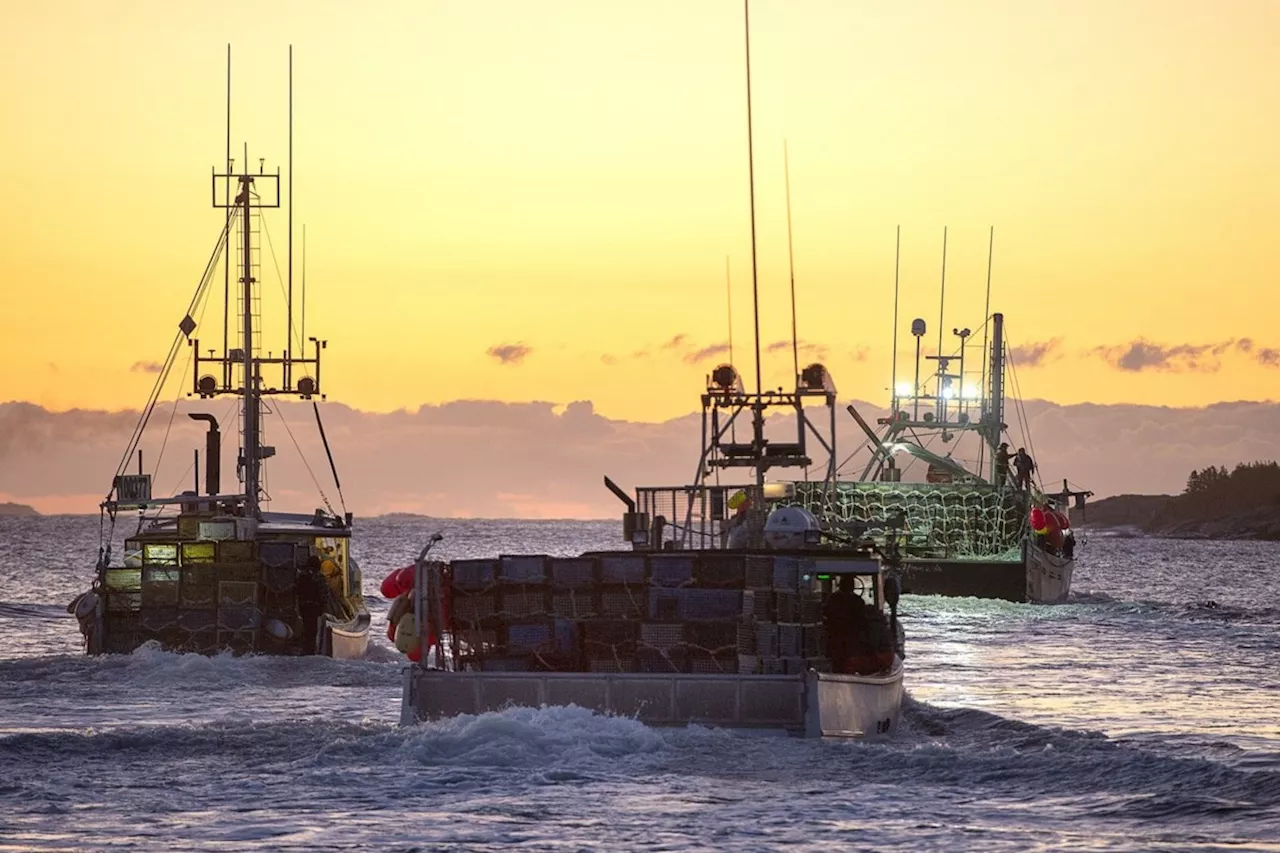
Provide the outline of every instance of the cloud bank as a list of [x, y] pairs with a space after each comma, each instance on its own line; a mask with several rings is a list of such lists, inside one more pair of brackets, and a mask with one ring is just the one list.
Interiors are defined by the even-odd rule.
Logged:
[[[501, 517], [614, 517], [623, 506], [602, 487], [605, 474], [629, 490], [636, 485], [677, 485], [689, 481], [696, 467], [701, 422], [697, 413], [655, 424], [604, 418], [585, 400], [562, 407], [550, 402], [509, 403], [465, 400], [384, 414], [361, 412], [333, 402], [321, 407], [348, 508], [361, 517], [400, 510], [440, 516]], [[1224, 403], [1204, 408], [1184, 409], [1126, 405], [1062, 405], [1030, 400], [1024, 405], [1031, 440], [1024, 437], [1012, 407], [1008, 415], [1012, 444], [1034, 450], [1045, 481], [1056, 486], [1064, 477], [1101, 495], [1180, 492], [1191, 469], [1280, 457], [1280, 405], [1271, 403]], [[27, 403], [0, 403], [0, 501], [27, 502], [43, 512], [93, 512], [108, 488], [138, 413], [76, 410], [54, 413]], [[338, 497], [309, 404], [278, 401], [266, 422], [267, 442], [278, 449], [268, 464], [268, 485], [275, 509], [307, 511], [322, 505], [321, 490], [337, 509]], [[192, 449], [203, 448], [203, 426], [184, 416], [188, 411], [208, 411], [224, 419], [223, 488], [235, 485], [234, 402], [219, 399], [216, 405], [181, 403], [177, 412], [158, 406], [142, 450], [145, 468], [156, 472], [154, 492], [171, 494], [193, 486]], [[839, 404], [837, 459], [859, 452], [844, 470], [855, 475], [867, 459], [860, 431]], [[768, 419], [776, 440], [791, 440], [796, 428], [790, 415]], [[971, 438], [933, 448], [969, 460], [976, 454]], [[887, 414], [883, 409], [855, 401], [860, 413], [870, 420]], [[175, 416], [161, 458], [161, 441], [172, 412]]]

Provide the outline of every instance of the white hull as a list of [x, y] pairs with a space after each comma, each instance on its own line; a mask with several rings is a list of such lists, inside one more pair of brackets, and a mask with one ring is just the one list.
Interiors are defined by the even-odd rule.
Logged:
[[342, 624], [331, 622], [327, 624], [324, 653], [335, 660], [362, 660], [365, 656], [368, 647], [371, 618], [365, 613], [348, 623]]
[[1052, 604], [1063, 603], [1067, 600], [1070, 590], [1075, 560], [1057, 556], [1029, 544], [1026, 551], [1027, 589], [1027, 600], [1032, 603]]
[[718, 727], [776, 731], [806, 737], [872, 737], [885, 735], [897, 730], [902, 698], [903, 666], [899, 659], [890, 673], [870, 677], [813, 672], [791, 675], [740, 675], [620, 673], [532, 673], [454, 672], [408, 667], [405, 672], [401, 725], [465, 714], [473, 715], [513, 706], [575, 705], [608, 714], [632, 717], [651, 726], [683, 726], [694, 724]]

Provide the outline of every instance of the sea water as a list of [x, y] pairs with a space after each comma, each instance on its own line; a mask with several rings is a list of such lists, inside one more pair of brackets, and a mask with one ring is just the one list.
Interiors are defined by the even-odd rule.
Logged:
[[377, 518], [357, 522], [355, 551], [374, 618], [376, 641], [365, 661], [181, 655], [144, 647], [129, 655], [87, 658], [66, 603], [89, 583], [98, 550], [98, 517], [0, 518], [0, 850], [904, 850], [1280, 850], [1280, 545], [1088, 536], [1079, 549], [1073, 595], [1065, 606], [1036, 606], [984, 600], [903, 596], [900, 613], [907, 632], [906, 700], [901, 730], [884, 742], [771, 738], [700, 728], [661, 730], [575, 708], [519, 709], [399, 728], [403, 658], [386, 642], [381, 577], [412, 560], [430, 532], [442, 530], [441, 557], [464, 557], [516, 552], [566, 554], [619, 546], [616, 522], [550, 522]]

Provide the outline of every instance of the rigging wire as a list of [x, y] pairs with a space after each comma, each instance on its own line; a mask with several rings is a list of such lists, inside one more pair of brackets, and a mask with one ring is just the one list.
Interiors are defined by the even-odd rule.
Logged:
[[[173, 404], [155, 464], [153, 477], [158, 477], [161, 464], [179, 404], [184, 394], [183, 388], [188, 372], [193, 369], [194, 361], [194, 347], [188, 347], [189, 353], [178, 386], [178, 391]], [[209, 304], [210, 289], [206, 286], [200, 305], [200, 314], [196, 321], [196, 329], [200, 328]]]
[[[261, 223], [263, 232], [276, 272], [282, 295], [287, 297], [284, 290], [284, 282], [281, 274], [277, 256], [274, 251], [274, 247], [265, 218], [261, 218]], [[320, 487], [317, 479], [312, 472], [296, 440], [290, 430], [289, 434], [315, 485], [330, 512], [333, 513], [333, 509]], [[295, 334], [295, 340], [289, 342], [289, 346], [297, 345], [297, 352], [305, 352], [300, 329]], [[339, 499], [345, 513], [346, 507], [340, 484], [336, 484]], [[274, 412], [279, 415], [288, 432], [289, 428], [283, 417], [282, 413], [278, 409]]]
[[[272, 412], [279, 417], [296, 449], [323, 502], [331, 515], [337, 515], [313, 471], [281, 410], [277, 408]], [[344, 514], [346, 510], [345, 501], [342, 497], [340, 486], [338, 491]]]
[[[1025, 413], [1020, 385], [1017, 377], [1016, 364], [1010, 353], [1006, 360], [1009, 364], [1014, 388], [1015, 402], [1019, 423], [1023, 437], [1030, 449], [1032, 460], [1036, 460], [1036, 453], [1030, 430], [1029, 421]], [[1040, 475], [1038, 463], [1035, 470], [1036, 479], [1043, 492], [1043, 481]]]
[[[274, 266], [282, 296], [287, 299], [287, 295], [285, 291], [285, 287], [279, 264], [269, 232], [265, 217], [260, 217], [260, 222]], [[304, 352], [300, 332], [296, 331], [294, 334], [295, 340], [286, 342], [293, 352], [292, 347], [296, 344], [298, 348], [296, 352]]]
[[[124, 471], [138, 444], [166, 382], [183, 339], [187, 337], [185, 331], [180, 327], [142, 412], [130, 438], [129, 442], [114, 475], [118, 478]], [[233, 217], [229, 217], [220, 234], [195, 292], [183, 318], [188, 319], [212, 280], [212, 273], [226, 245], [228, 235]], [[108, 499], [115, 486], [115, 479], [108, 494]]]

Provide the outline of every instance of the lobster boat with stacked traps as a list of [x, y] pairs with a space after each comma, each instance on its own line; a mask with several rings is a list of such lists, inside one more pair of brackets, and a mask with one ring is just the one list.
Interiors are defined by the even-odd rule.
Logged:
[[[367, 647], [371, 620], [362, 595], [360, 572], [350, 552], [352, 514], [335, 512], [321, 491], [326, 508], [302, 515], [269, 511], [264, 465], [276, 450], [265, 443], [264, 415], [275, 414], [292, 440], [293, 433], [278, 408], [272, 411], [267, 400], [285, 395], [310, 400], [340, 498], [341, 491], [315, 398], [321, 399], [320, 360], [326, 341], [310, 338], [312, 354], [306, 355], [292, 305], [292, 53], [290, 49], [289, 267], [286, 344], [275, 353], [265, 352], [261, 325], [260, 234], [269, 234], [264, 209], [281, 207], [281, 174], [249, 169], [247, 153], [237, 171], [228, 143], [226, 166], [212, 175], [213, 207], [226, 212], [211, 256], [102, 506], [102, 535], [91, 589], [77, 597], [68, 608], [78, 618], [88, 654], [127, 653], [150, 641], [170, 650], [203, 653], [319, 654], [343, 659], [363, 658]], [[188, 411], [188, 417], [206, 423], [204, 494], [199, 487], [200, 450], [195, 449], [194, 488], [171, 497], [152, 494], [153, 473], [146, 473], [140, 445], [180, 353], [187, 352], [192, 385], [177, 392], [203, 401], [231, 395], [237, 401], [221, 418], [238, 417], [237, 490], [221, 489], [223, 424], [212, 412]], [[217, 278], [223, 278], [222, 348], [202, 354], [199, 322]], [[169, 434], [166, 426], [154, 467], [157, 472]], [[112, 553], [118, 536], [123, 538], [123, 555]], [[228, 47], [228, 112], [230, 116], [230, 51]]]
[[603, 713], [630, 716], [652, 726], [702, 725], [813, 737], [876, 737], [897, 729], [903, 690], [903, 633], [897, 621], [897, 588], [884, 560], [874, 555], [828, 554], [784, 547], [770, 553], [726, 550], [674, 553], [599, 552], [564, 558], [525, 554], [447, 562], [429, 560], [430, 543], [414, 563], [385, 580], [383, 592], [396, 598], [391, 636], [411, 661], [404, 674], [401, 724], [500, 710], [508, 706], [576, 705]]
[[[852, 404], [845, 407], [858, 439], [854, 453], [838, 464], [836, 387], [822, 363], [800, 367], [796, 334], [794, 264], [791, 273], [793, 390], [764, 391], [761, 381], [752, 184], [752, 259], [755, 308], [755, 393], [748, 393], [733, 363], [721, 364], [708, 377], [702, 400], [702, 450], [692, 484], [636, 488], [634, 498], [605, 477], [605, 483], [624, 504], [623, 537], [635, 552], [701, 551], [714, 548], [761, 550], [771, 534], [803, 533], [805, 547], [832, 554], [895, 553], [894, 573], [906, 593], [1007, 599], [1015, 602], [1060, 603], [1068, 598], [1074, 565], [1074, 542], [1066, 509], [1082, 512], [1091, 492], [1064, 486], [1051, 498], [1035, 487], [1033, 455], [1020, 453], [1017, 478], [1011, 469], [1006, 404], [1007, 377], [1018, 383], [1002, 314], [990, 312], [992, 230], [989, 245], [986, 307], [978, 331], [957, 327], [944, 336], [947, 231], [942, 240], [942, 292], [936, 350], [923, 356], [926, 321], [917, 317], [909, 327], [916, 344], [913, 381], [898, 382], [898, 263], [895, 259], [892, 398], [888, 413], [874, 429]], [[734, 469], [754, 471], [753, 481], [727, 484], [720, 479]], [[771, 431], [788, 430], [781, 441], [766, 436], [766, 412], [783, 412], [770, 420]], [[1030, 447], [1029, 426], [1014, 395], [1024, 445]], [[803, 476], [765, 480], [774, 469], [803, 470]], [[788, 247], [790, 252], [790, 199], [787, 177]], [[750, 136], [749, 52], [748, 48], [748, 140]], [[862, 471], [844, 470], [856, 460]], [[922, 375], [922, 361], [934, 363]]]
[[[897, 729], [903, 693], [904, 637], [897, 619], [897, 543], [833, 543], [803, 506], [779, 505], [772, 510], [757, 542], [737, 535], [698, 537], [678, 552], [661, 547], [667, 532], [690, 529], [691, 514], [664, 529], [662, 518], [628, 512], [625, 531], [632, 550], [587, 553], [571, 558], [524, 554], [445, 562], [429, 560], [430, 542], [414, 563], [384, 580], [383, 594], [396, 599], [390, 635], [412, 661], [404, 673], [403, 723], [495, 710], [508, 705], [576, 705], [661, 726], [701, 725], [782, 732], [807, 737], [876, 737]], [[769, 445], [763, 438], [765, 408], [786, 405], [801, 414], [805, 399], [821, 398], [834, 413], [835, 389], [821, 364], [806, 368], [794, 393], [759, 391], [759, 328], [756, 339], [757, 393], [745, 396], [733, 370], [718, 370], [704, 400], [734, 400], [753, 413], [756, 440], [733, 448], [733, 464], [754, 469], [755, 477], [732, 502], [762, 511], [766, 470], [803, 463], [802, 444]], [[690, 507], [728, 506], [732, 491], [702, 481], [708, 462], [704, 451], [697, 484], [673, 491]], [[716, 424], [713, 442], [720, 447], [727, 428]], [[751, 132], [748, 48], [748, 141]], [[754, 183], [752, 179], [753, 265], [754, 269]]]
[[[910, 594], [978, 597], [1047, 604], [1064, 602], [1070, 592], [1075, 542], [1067, 507], [1081, 513], [1091, 492], [1073, 489], [1064, 481], [1061, 492], [1048, 495], [1034, 485], [1017, 483], [1006, 458], [1005, 374], [1008, 361], [1002, 314], [989, 317], [989, 363], [975, 376], [965, 358], [969, 329], [962, 330], [958, 350], [937, 355], [934, 375], [910, 383], [896, 385], [889, 416], [880, 419], [878, 433], [852, 404], [845, 407], [863, 441], [845, 465], [866, 451], [861, 474], [849, 478], [837, 467], [835, 385], [821, 363], [798, 370], [795, 392], [744, 393], [741, 376], [731, 364], [722, 364], [709, 376], [702, 402], [703, 450], [692, 485], [636, 488], [634, 498], [606, 478], [604, 483], [624, 503], [623, 536], [637, 552], [685, 551], [716, 546], [759, 548], [792, 517], [801, 519], [812, 547], [857, 553], [894, 547], [901, 590]], [[780, 442], [766, 436], [764, 411], [778, 406], [790, 412], [770, 422], [792, 431]], [[739, 468], [755, 469], [755, 483], [721, 483], [721, 472]], [[801, 467], [807, 476], [764, 481], [764, 470]], [[734, 441], [733, 429], [749, 417], [751, 441]], [[923, 319], [912, 323], [918, 343], [926, 328]], [[780, 512], [786, 507], [803, 513], [795, 517]]]

